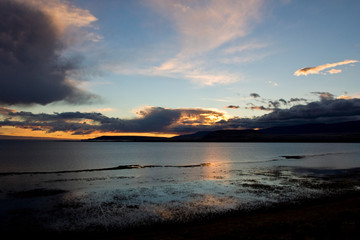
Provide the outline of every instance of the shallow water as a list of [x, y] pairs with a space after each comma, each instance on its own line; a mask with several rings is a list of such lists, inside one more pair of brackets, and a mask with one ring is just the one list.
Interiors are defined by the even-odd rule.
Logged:
[[94, 226], [104, 229], [130, 226], [138, 224], [168, 221], [185, 221], [199, 215], [249, 207], [281, 201], [287, 201], [301, 197], [309, 197], [316, 196], [330, 190], [325, 181], [314, 174], [326, 170], [350, 169], [360, 167], [360, 144], [354, 143], [236, 143], [146, 143], [118, 142], [52, 142], [30, 141], [0, 141], [0, 209], [1, 219], [8, 227], [27, 222], [36, 223], [42, 227], [55, 230], [79, 230]]

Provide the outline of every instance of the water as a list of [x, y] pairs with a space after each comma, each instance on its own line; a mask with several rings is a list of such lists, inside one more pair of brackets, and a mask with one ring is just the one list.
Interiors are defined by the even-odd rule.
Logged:
[[360, 168], [360, 144], [355, 143], [168, 143], [96, 142], [57, 142], [35, 141], [0, 141], [0, 215], [3, 222], [13, 226], [24, 220], [39, 223], [44, 227], [54, 230], [81, 230], [93, 225], [103, 229], [123, 227], [139, 224], [167, 221], [185, 221], [199, 215], [255, 206], [280, 201], [287, 201], [305, 196], [309, 197], [322, 194], [324, 189], [317, 187], [325, 181], [314, 176], [314, 172], [329, 172], [341, 169]]

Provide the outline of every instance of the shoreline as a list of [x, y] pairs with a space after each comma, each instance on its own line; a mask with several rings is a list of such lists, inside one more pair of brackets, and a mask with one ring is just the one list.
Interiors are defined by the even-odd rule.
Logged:
[[[360, 234], [360, 168], [346, 169], [308, 169], [296, 168], [292, 170], [301, 179], [289, 178], [286, 174], [282, 177], [282, 170], [290, 170], [274, 168], [260, 173], [265, 176], [282, 179], [287, 176], [288, 183], [296, 185], [301, 189], [307, 189], [322, 190], [317, 194], [303, 195], [293, 198], [286, 198], [286, 191], [291, 194], [296, 188], [285, 188], [281, 190], [285, 195], [279, 202], [266, 202], [243, 208], [239, 207], [228, 211], [195, 214], [191, 218], [183, 220], [175, 218], [167, 221], [155, 222], [150, 221], [137, 225], [129, 225], [123, 228], [109, 225], [107, 227], [100, 222], [93, 223], [80, 230], [71, 230], [65, 227], [61, 230], [50, 229], [46, 228], [46, 222], [52, 218], [36, 221], [36, 212], [25, 208], [18, 212], [20, 220], [9, 223], [8, 227], [2, 226], [3, 233], [12, 236], [25, 235], [39, 239], [96, 239], [101, 240], [124, 239], [237, 239], [242, 235], [241, 239], [357, 239]], [[11, 197], [31, 201], [34, 197], [61, 196], [62, 192], [46, 189], [39, 189], [30, 191], [9, 193]], [[80, 214], [70, 221], [82, 221], [91, 216], [85, 212], [93, 208], [81, 208], [81, 203], [63, 204], [53, 209], [59, 214], [66, 214], [66, 210], [79, 208], [74, 213]], [[241, 185], [249, 187], [259, 195], [273, 194], [279, 191], [278, 187], [257, 182], [245, 183], [241, 181]], [[135, 205], [129, 205], [128, 209], [140, 207]]]
[[[28, 232], [21, 231], [20, 235], [24, 234], [35, 237], [38, 239], [91, 239], [104, 240], [127, 239], [357, 239], [360, 234], [360, 191], [353, 190], [317, 198], [305, 199], [289, 202], [275, 203], [268, 206], [264, 206], [249, 210], [236, 210], [224, 213], [208, 214], [187, 222], [181, 223], [157, 223], [146, 226], [140, 226], [131, 228], [94, 231], [68, 232], [61, 233], [57, 232], [40, 231]], [[9, 235], [15, 235], [10, 232]]]
[[[0, 219], [0, 228], [5, 235], [34, 237], [42, 239], [100, 239], [104, 240], [119, 239], [228, 239], [236, 238], [253, 239], [357, 239], [360, 234], [360, 180], [360, 169], [358, 165], [348, 168], [317, 167], [316, 160], [325, 162], [327, 166], [341, 161], [342, 166], [351, 166], [353, 162], [358, 162], [359, 150], [352, 147], [329, 151], [326, 146], [325, 151], [279, 151], [274, 158], [270, 158], [260, 164], [225, 166], [207, 164], [175, 165], [123, 165], [107, 168], [87, 168], [70, 171], [38, 172], [21, 172], [2, 175]], [[125, 170], [120, 172], [114, 171], [100, 175], [96, 171]], [[308, 164], [312, 158], [316, 161], [314, 165]], [[174, 174], [178, 174], [178, 178], [173, 178]], [[24, 187], [23, 182], [29, 183]]]
[[[304, 239], [358, 239], [360, 232], [360, 192], [354, 191], [329, 196], [286, 203], [277, 203], [270, 206], [257, 208], [253, 210], [243, 211], [242, 210], [211, 216], [203, 221], [199, 220], [187, 223], [164, 226], [149, 227], [126, 232], [121, 235], [121, 239], [185, 239], [189, 238], [198, 239]], [[110, 235], [94, 239], [118, 239], [114, 236]]]

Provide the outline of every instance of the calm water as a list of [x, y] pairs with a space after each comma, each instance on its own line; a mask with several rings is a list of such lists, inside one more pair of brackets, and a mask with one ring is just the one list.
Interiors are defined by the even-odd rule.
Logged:
[[[244, 163], [264, 164], [268, 161], [277, 160], [281, 162], [272, 164], [296, 165], [307, 167], [316, 167], [339, 168], [358, 167], [360, 164], [358, 160], [360, 149], [360, 144], [356, 143], [241, 143], [136, 143], [126, 142], [122, 143], [110, 142], [52, 142], [30, 141], [0, 141], [0, 172], [23, 172], [75, 170], [113, 167], [121, 165], [172, 165], [177, 166], [204, 163], [213, 163], [226, 165]], [[283, 161], [282, 156], [302, 156], [307, 157], [300, 160]]]
[[25, 209], [32, 209], [32, 217], [34, 221], [47, 222], [46, 227], [60, 230], [65, 229], [70, 230], [83, 229], [91, 225], [97, 225], [104, 228], [127, 226], [147, 222], [168, 221], [180, 221], [188, 219], [197, 214], [222, 211], [295, 198], [301, 195], [311, 195], [321, 193], [317, 188], [301, 187], [300, 181], [312, 181], [312, 176], [301, 174], [293, 169], [324, 169], [328, 170], [356, 168], [360, 167], [360, 144], [336, 143], [172, 143], [52, 142], [30, 141], [0, 141], [0, 195], [1, 205], [0, 210], [2, 222], [12, 217], [14, 210]]

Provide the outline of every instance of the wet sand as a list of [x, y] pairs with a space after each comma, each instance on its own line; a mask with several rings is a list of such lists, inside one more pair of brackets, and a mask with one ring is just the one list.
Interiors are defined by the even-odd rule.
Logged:
[[137, 229], [126, 233], [116, 234], [112, 236], [97, 236], [101, 239], [359, 239], [360, 233], [360, 193], [356, 192], [353, 192], [320, 199], [305, 201], [295, 204], [279, 204], [269, 208], [264, 208], [246, 212], [237, 212], [200, 221], [181, 225], [155, 226], [143, 229]]
[[[31, 218], [27, 220], [26, 216], [31, 217], [33, 212], [19, 214], [21, 220], [8, 225], [14, 229], [5, 228], [3, 232], [14, 237], [18, 234], [22, 236], [26, 234], [29, 238], [34, 237], [38, 239], [95, 239], [104, 240], [127, 239], [359, 239], [360, 233], [360, 169], [339, 170], [323, 169], [325, 170], [296, 168], [297, 176], [307, 176], [303, 178], [292, 178], [286, 175], [286, 171], [275, 169], [256, 172], [267, 177], [283, 178], [287, 176], [288, 182], [296, 185], [298, 190], [304, 188], [308, 189], [321, 190], [324, 194], [299, 198], [286, 200], [265, 205], [259, 205], [252, 208], [239, 209], [228, 212], [221, 212], [195, 215], [191, 220], [179, 223], [172, 221], [157, 223], [148, 223], [149, 225], [140, 225], [124, 228], [103, 228], [100, 221], [78, 231], [59, 232], [44, 228], [46, 223], [38, 221], [39, 227]], [[18, 192], [9, 195], [30, 200], [43, 195], [61, 195], [62, 191], [38, 189], [33, 191]], [[257, 182], [252, 184], [252, 190], [264, 196], [269, 192], [277, 191], [276, 185], [272, 187]], [[77, 220], [82, 222], [87, 215], [78, 216]], [[92, 208], [80, 208], [74, 213], [79, 213], [80, 209], [91, 210]], [[294, 188], [285, 188], [284, 192], [289, 191]], [[76, 208], [73, 204], [66, 208]], [[63, 208], [59, 209], [60, 213], [67, 209]], [[24, 223], [18, 226], [12, 224]], [[246, 187], [251, 186], [246, 183]]]
[[236, 211], [221, 215], [211, 215], [191, 222], [180, 224], [161, 224], [119, 231], [85, 233], [58, 234], [34, 233], [37, 239], [102, 239], [106, 240], [125, 239], [359, 239], [360, 233], [360, 192], [356, 191], [353, 191], [317, 199], [305, 200], [294, 203], [283, 203], [248, 211]]

